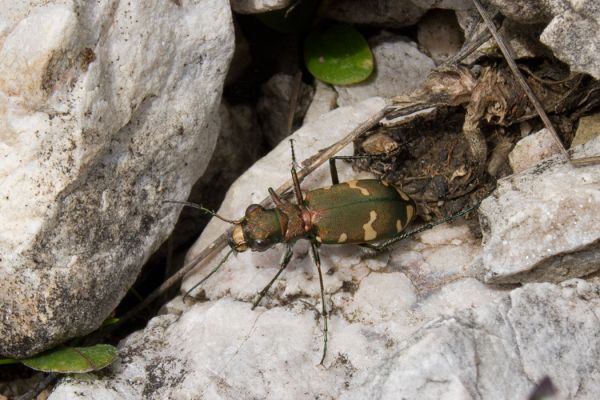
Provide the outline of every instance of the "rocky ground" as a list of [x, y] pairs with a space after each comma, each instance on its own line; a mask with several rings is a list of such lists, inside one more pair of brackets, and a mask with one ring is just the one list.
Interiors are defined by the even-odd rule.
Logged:
[[[254, 297], [277, 272], [284, 246], [230, 256], [215, 275], [184, 297], [227, 253], [221, 250], [185, 276], [178, 295], [171, 299], [141, 329], [138, 320], [104, 340], [119, 341], [119, 360], [103, 371], [62, 377], [39, 396], [54, 399], [95, 398], [224, 398], [533, 399], [544, 391], [553, 399], [594, 399], [600, 387], [598, 332], [600, 328], [599, 237], [600, 168], [595, 164], [575, 165], [568, 160], [599, 155], [598, 102], [600, 9], [595, 2], [493, 0], [486, 3], [528, 84], [550, 116], [559, 140], [546, 127], [522, 90], [471, 1], [332, 2], [321, 18], [356, 24], [368, 39], [377, 70], [367, 81], [350, 86], [325, 84], [304, 74], [299, 81], [301, 34], [276, 34], [259, 23], [254, 15], [295, 5], [288, 1], [154, 1], [132, 3], [25, 2], [0, 6], [0, 165], [2, 173], [0, 255], [0, 353], [5, 357], [24, 357], [96, 330], [109, 316], [121, 316], [132, 304], [121, 303], [149, 259], [136, 288], [159, 285], [165, 275], [164, 258], [191, 261], [230, 226], [214, 217], [194, 245], [188, 246], [207, 219], [187, 210], [168, 246], [159, 247], [171, 233], [181, 208], [162, 201], [188, 199], [217, 208], [220, 215], [234, 219], [290, 178], [291, 156], [288, 138], [293, 138], [299, 168], [372, 118], [381, 119], [339, 154], [378, 155], [366, 163], [338, 163], [341, 181], [378, 177], [401, 188], [417, 201], [417, 227], [483, 201], [477, 211], [408, 238], [381, 254], [351, 245], [320, 246], [328, 321], [328, 353], [320, 366], [324, 337], [319, 280], [306, 240], [296, 242], [291, 263], [256, 309], [251, 309]], [[0, 395], [9, 398], [29, 391], [46, 376], [0, 365]], [[304, 192], [331, 184], [327, 162], [301, 182]], [[474, 49], [457, 58], [473, 42]]]

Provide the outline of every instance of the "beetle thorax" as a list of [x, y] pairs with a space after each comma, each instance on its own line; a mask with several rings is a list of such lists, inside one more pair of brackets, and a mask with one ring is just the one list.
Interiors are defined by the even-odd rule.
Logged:
[[289, 203], [284, 203], [277, 208], [283, 214], [284, 214], [287, 220], [284, 226], [282, 223], [282, 230], [284, 234], [284, 241], [289, 242], [305, 236], [310, 231], [312, 226], [309, 212], [304, 207]]

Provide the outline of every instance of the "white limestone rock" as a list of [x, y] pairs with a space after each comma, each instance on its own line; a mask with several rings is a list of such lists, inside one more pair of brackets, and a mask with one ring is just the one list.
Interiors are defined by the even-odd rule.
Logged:
[[600, 135], [600, 113], [596, 113], [591, 115], [585, 116], [580, 118], [578, 123], [577, 130], [573, 139], [571, 143], [571, 148], [586, 143], [590, 140]]
[[[529, 169], [499, 181], [496, 191], [481, 204], [479, 213], [483, 231], [483, 259], [487, 282], [502, 283], [537, 281], [561, 281], [569, 278], [586, 276], [600, 268], [600, 249], [598, 245], [600, 238], [600, 169], [596, 166], [574, 167], [566, 163], [561, 154], [547, 159]], [[596, 138], [585, 144], [575, 148], [574, 157], [597, 155], [600, 151], [600, 138]]]
[[556, 57], [569, 65], [573, 71], [587, 73], [600, 80], [600, 17], [600, 3], [596, 0], [489, 0], [502, 14], [514, 21], [525, 24], [542, 23], [545, 27], [540, 37], [541, 42], [550, 48]]
[[[297, 302], [288, 306], [250, 311], [250, 305], [227, 298], [197, 304], [180, 314], [168, 314], [153, 319], [145, 330], [133, 334], [120, 344], [120, 359], [106, 374], [66, 377], [50, 396], [50, 400], [74, 399], [203, 398], [220, 399], [243, 398], [336, 398], [350, 400], [370, 398], [387, 399], [526, 398], [538, 381], [547, 375], [558, 389], [561, 398], [578, 399], [593, 399], [600, 388], [598, 317], [600, 310], [600, 286], [576, 279], [557, 285], [548, 283], [530, 284], [502, 296], [490, 296], [482, 302], [472, 301], [470, 307], [450, 309], [427, 322], [418, 321], [404, 332], [394, 329], [396, 325], [410, 324], [409, 320], [399, 318], [403, 310], [387, 316], [387, 323], [380, 321], [381, 313], [366, 321], [349, 322], [338, 316], [332, 318], [330, 326], [332, 337], [329, 359], [323, 367], [316, 365], [320, 334], [312, 309]], [[411, 308], [413, 317], [423, 317], [428, 303], [443, 300], [444, 306], [451, 308], [454, 299], [463, 300], [475, 292], [491, 292], [472, 279], [451, 283], [445, 289], [453, 289], [449, 297], [424, 302]]]
[[543, 43], [552, 49], [553, 53], [560, 59], [569, 65], [573, 71], [586, 73], [592, 75], [595, 79], [600, 79], [600, 3], [596, 0], [552, 0], [552, 13], [554, 17], [546, 27], [540, 38]]
[[352, 104], [374, 96], [379, 96], [389, 98], [408, 94], [421, 85], [426, 78], [430, 70], [436, 66], [433, 60], [419, 50], [416, 44], [409, 39], [401, 36], [385, 33], [369, 40], [375, 61], [375, 70], [370, 78], [363, 82], [354, 85], [342, 86], [334, 86], [338, 93], [338, 105], [342, 106]]
[[303, 125], [314, 121], [335, 108], [337, 104], [337, 93], [330, 85], [315, 79], [315, 92], [304, 116]]
[[441, 64], [456, 54], [462, 45], [463, 39], [463, 34], [457, 20], [455, 13], [447, 10], [433, 10], [421, 19], [418, 25], [417, 38], [419, 44], [425, 51], [437, 64]]
[[94, 2], [50, 1], [0, 2], [0, 198], [0, 355], [24, 357], [98, 328], [128, 290], [146, 259], [168, 235], [177, 217], [171, 208], [163, 207], [164, 199], [183, 199], [204, 170], [212, 152], [219, 131], [218, 108], [224, 77], [234, 47], [231, 13], [226, 1], [214, 0], [178, 5], [172, 1], [116, 2], [107, 0]]
[[527, 136], [516, 143], [514, 147], [508, 156], [510, 165], [514, 173], [519, 173], [534, 166], [549, 157], [560, 153], [561, 149], [554, 137], [546, 128]]

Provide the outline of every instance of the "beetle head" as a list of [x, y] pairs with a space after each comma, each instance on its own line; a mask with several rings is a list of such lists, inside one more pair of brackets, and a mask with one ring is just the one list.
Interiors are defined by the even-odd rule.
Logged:
[[280, 217], [276, 209], [266, 209], [260, 205], [256, 204], [252, 204], [247, 209], [244, 217], [240, 222], [235, 224], [233, 229], [228, 236], [228, 242], [231, 248], [238, 252], [242, 252], [250, 249], [254, 251], [264, 251], [283, 240], [282, 229], [280, 221]]

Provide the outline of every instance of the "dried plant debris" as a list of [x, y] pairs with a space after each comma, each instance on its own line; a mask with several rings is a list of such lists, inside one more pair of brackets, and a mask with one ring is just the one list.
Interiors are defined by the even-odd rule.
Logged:
[[[394, 98], [394, 107], [378, 130], [356, 142], [357, 154], [384, 154], [373, 161], [360, 163], [362, 168], [370, 169], [384, 179], [399, 186], [422, 204], [421, 215], [427, 219], [456, 211], [492, 188], [495, 180], [512, 173], [507, 161], [509, 152], [517, 141], [527, 134], [543, 127], [536, 112], [506, 64], [491, 60], [488, 65], [470, 67], [444, 65], [433, 71], [424, 84], [410, 95]], [[562, 142], [568, 145], [573, 138], [578, 119], [598, 106], [600, 101], [598, 82], [586, 75], [570, 73], [563, 63], [545, 61], [530, 61], [519, 66], [529, 85], [560, 132]]]

